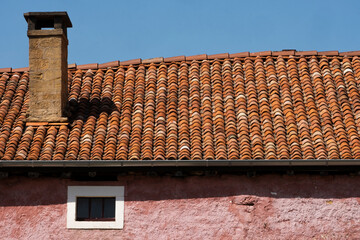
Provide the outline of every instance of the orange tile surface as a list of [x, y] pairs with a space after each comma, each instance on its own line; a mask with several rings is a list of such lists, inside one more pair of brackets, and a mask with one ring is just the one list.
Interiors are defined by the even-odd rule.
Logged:
[[308, 52], [288, 56], [282, 52], [275, 56], [259, 54], [231, 54], [229, 58], [211, 60], [200, 54], [189, 59], [182, 56], [143, 63], [133, 60], [127, 65], [116, 66], [119, 62], [110, 62], [111, 68], [91, 69], [82, 69], [81, 65], [76, 69], [69, 69], [69, 124], [26, 123], [26, 111], [30, 100], [28, 90], [29, 76], [27, 72], [0, 72], [0, 159], [7, 160], [145, 160], [187, 159], [191, 160], [250, 159], [360, 159], [360, 57], [353, 52], [336, 56], [336, 52], [329, 52], [330, 56], [312, 55]]

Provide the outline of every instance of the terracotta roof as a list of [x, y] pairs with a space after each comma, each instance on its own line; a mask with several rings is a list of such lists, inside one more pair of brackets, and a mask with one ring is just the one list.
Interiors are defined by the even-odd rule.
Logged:
[[[360, 57], [353, 52], [346, 54], [330, 51], [328, 55], [311, 51], [298, 56], [286, 56], [281, 52], [276, 52], [273, 56], [266, 52], [255, 54], [250, 53], [209, 55], [191, 56], [189, 62], [185, 56], [170, 58], [149, 60], [142, 63], [141, 59], [130, 60], [127, 65], [117, 61], [106, 64], [74, 65], [69, 70], [69, 108], [71, 115], [69, 125], [52, 125], [47, 123], [25, 124], [25, 117], [29, 99], [27, 90], [29, 73], [14, 69], [0, 75], [0, 158], [4, 160], [51, 160], [98, 160], [203, 159], [360, 159]], [[294, 50], [285, 50], [290, 53], [294, 55]], [[99, 69], [86, 69], [101, 66]]]

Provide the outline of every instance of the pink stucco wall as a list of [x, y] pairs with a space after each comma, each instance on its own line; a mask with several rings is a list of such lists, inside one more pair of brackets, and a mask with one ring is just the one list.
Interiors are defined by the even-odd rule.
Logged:
[[[31, 179], [23, 177], [11, 177], [0, 181], [0, 233], [1, 239], [117, 239], [284, 239], [360, 239], [360, 176], [353, 177], [345, 175], [332, 176], [298, 175], [293, 176], [267, 175], [253, 177], [224, 175], [212, 177], [193, 177], [179, 178], [134, 176], [122, 177], [116, 182], [76, 182], [69, 180], [53, 178], [45, 178]], [[123, 230], [66, 230], [66, 202], [68, 185], [88, 185], [125, 185], [125, 218]]]

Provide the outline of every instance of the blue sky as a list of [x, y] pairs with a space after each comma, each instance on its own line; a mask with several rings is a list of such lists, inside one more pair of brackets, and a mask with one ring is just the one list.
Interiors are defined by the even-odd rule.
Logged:
[[324, 1], [317, 0], [307, 1], [272, 1], [190, 0], [174, 1], [168, 0], [118, 1], [66, 0], [2, 0], [0, 18], [1, 33], [0, 38], [0, 67], [11, 67], [15, 68], [28, 66], [28, 39], [26, 33], [27, 25], [22, 13], [34, 11], [67, 11], [73, 24], [73, 28], [68, 30], [69, 40], [69, 53], [68, 62], [80, 64], [95, 63], [102, 63], [117, 60], [126, 60], [138, 58], [168, 57], [181, 55], [212, 54], [228, 52], [233, 53], [247, 51], [253, 52], [269, 50], [275, 51], [284, 49], [313, 50], [323, 51], [328, 50], [351, 51], [360, 49], [360, 1]]

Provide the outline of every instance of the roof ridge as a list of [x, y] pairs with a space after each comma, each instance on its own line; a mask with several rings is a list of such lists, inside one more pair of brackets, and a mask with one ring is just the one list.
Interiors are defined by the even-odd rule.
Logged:
[[[101, 69], [114, 68], [120, 66], [125, 66], [142, 64], [146, 64], [166, 62], [173, 62], [190, 61], [197, 60], [195, 61], [235, 58], [257, 57], [280, 56], [293, 56], [297, 57], [304, 56], [306, 57], [311, 56], [336, 56], [345, 57], [356, 56], [360, 56], [360, 50], [352, 51], [340, 52], [336, 50], [332, 51], [319, 51], [314, 50], [308, 51], [297, 51], [293, 49], [285, 49], [280, 51], [268, 51], [250, 52], [228, 53], [210, 54], [212, 55], [204, 54], [185, 56], [183, 55], [164, 58], [165, 57], [158, 57], [145, 59], [141, 59], [141, 58], [122, 61], [118, 60], [108, 62], [99, 64], [100, 63], [94, 63], [77, 65], [76, 63], [68, 64], [68, 69], [81, 70], [94, 69], [92, 70]], [[9, 67], [7, 68], [0, 68], [0, 73], [9, 72], [24, 72], [29, 71], [29, 67], [17, 68], [13, 68]]]

